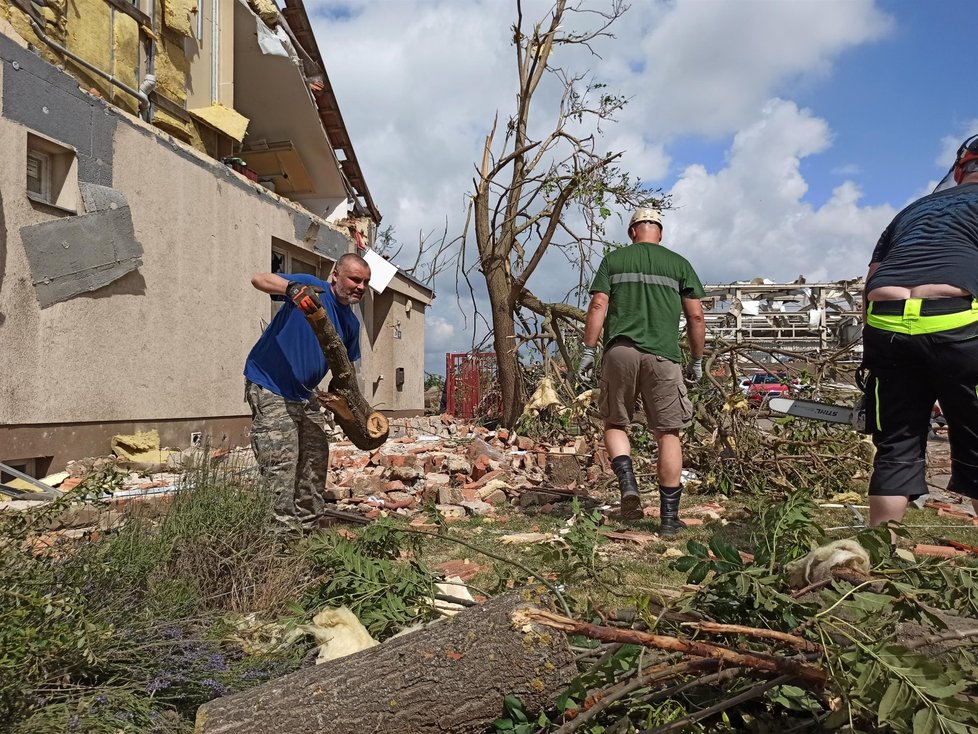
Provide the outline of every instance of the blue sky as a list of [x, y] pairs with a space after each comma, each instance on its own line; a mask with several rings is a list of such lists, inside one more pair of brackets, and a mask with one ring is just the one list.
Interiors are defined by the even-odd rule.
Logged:
[[[617, 39], [596, 45], [601, 58], [561, 55], [557, 61], [571, 68], [584, 68], [632, 100], [604, 140], [609, 150], [623, 150], [622, 166], [647, 183], [671, 193], [676, 209], [665, 213], [664, 244], [686, 255], [707, 283], [749, 278], [832, 280], [861, 276], [880, 231], [906, 202], [928, 191], [944, 174], [955, 146], [978, 126], [966, 61], [977, 4], [969, 1], [851, 0], [636, 0], [616, 30]], [[334, 88], [374, 200], [409, 252], [421, 232], [440, 231], [447, 218], [451, 236], [462, 228], [473, 168], [495, 112], [505, 119], [514, 97], [511, 33], [515, 2], [501, 0], [306, 0]], [[440, 372], [446, 351], [463, 351], [477, 339], [455, 297], [455, 272], [443, 273], [434, 284], [439, 296], [427, 315], [427, 369]], [[557, 298], [578, 278], [571, 265], [554, 259], [529, 286], [542, 297]], [[550, 6], [549, 0], [525, 0], [526, 17], [541, 18]], [[538, 95], [545, 107], [556, 98], [553, 88]], [[615, 225], [611, 232], [623, 240], [625, 226]], [[606, 6], [609, 0], [589, 0], [590, 6]]]
[[939, 136], [963, 130], [978, 114], [974, 96], [964, 91], [967, 74], [966, 50], [974, 43], [974, 23], [978, 6], [967, 0], [942, 0], [938, 2], [894, 0], [877, 4], [896, 21], [892, 33], [879, 41], [855, 47], [840, 55], [832, 76], [823, 83], [799, 90], [794, 98], [830, 121], [836, 136], [832, 147], [822, 155], [807, 160], [802, 168], [811, 186], [808, 199], [817, 204], [825, 200], [838, 176], [833, 176], [832, 170], [848, 165], [860, 167], [855, 177], [864, 184], [865, 204], [897, 204], [917, 193], [921, 182], [942, 176], [946, 169], [935, 162], [942, 152]]

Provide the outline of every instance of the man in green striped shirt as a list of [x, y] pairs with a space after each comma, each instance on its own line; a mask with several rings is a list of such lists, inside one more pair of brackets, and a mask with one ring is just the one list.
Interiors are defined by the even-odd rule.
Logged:
[[631, 423], [638, 395], [642, 396], [649, 427], [657, 441], [661, 524], [660, 534], [670, 538], [686, 525], [678, 518], [681, 493], [682, 449], [678, 432], [692, 423], [692, 411], [683, 376], [679, 336], [680, 313], [686, 317], [692, 359], [689, 365], [689, 376], [700, 380], [705, 339], [705, 325], [700, 299], [706, 296], [700, 280], [687, 259], [661, 245], [662, 225], [659, 211], [640, 207], [631, 217], [628, 233], [634, 244], [612, 251], [602, 260], [591, 287], [592, 299], [588, 309], [583, 340], [584, 353], [579, 370], [580, 375], [593, 368], [596, 346], [603, 327], [604, 347], [598, 408], [605, 425], [604, 441], [621, 490], [621, 517], [635, 519], [644, 516], [632, 465], [627, 427]]

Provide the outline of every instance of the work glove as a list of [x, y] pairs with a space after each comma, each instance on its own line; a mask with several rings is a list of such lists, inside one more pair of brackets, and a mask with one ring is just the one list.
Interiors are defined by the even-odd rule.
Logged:
[[591, 382], [593, 379], [593, 375], [596, 351], [596, 347], [583, 346], [582, 351], [582, 358], [579, 364], [577, 374], [579, 382]]
[[686, 366], [686, 379], [693, 382], [698, 382], [703, 378], [702, 358], [697, 358], [691, 360]]
[[322, 306], [318, 293], [324, 290], [317, 287], [296, 282], [289, 282], [286, 291], [286, 296], [302, 311], [306, 314], [312, 314], [317, 312]]

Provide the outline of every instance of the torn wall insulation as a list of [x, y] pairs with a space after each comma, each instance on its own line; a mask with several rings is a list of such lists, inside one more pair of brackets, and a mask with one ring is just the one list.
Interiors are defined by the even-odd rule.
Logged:
[[131, 211], [125, 206], [23, 227], [19, 231], [26, 251], [39, 304], [42, 308], [106, 286], [142, 265], [143, 247], [135, 240]]
[[187, 110], [192, 116], [219, 130], [240, 143], [245, 135], [250, 120], [234, 110], [219, 104], [213, 104], [207, 107], [198, 108]]
[[175, 41], [164, 34], [161, 42], [157, 43], [157, 54], [155, 58], [155, 73], [157, 77], [157, 86], [156, 91], [163, 96], [183, 107], [186, 101], [187, 77], [189, 63], [185, 55], [182, 41]]
[[[139, 74], [139, 30], [137, 22], [132, 18], [122, 13], [116, 12], [113, 27], [114, 34], [113, 63], [112, 74], [121, 82], [134, 89], [138, 88], [140, 83]], [[113, 87], [113, 103], [121, 108], [134, 114], [138, 114], [138, 100], [123, 90]]]
[[348, 237], [342, 233], [327, 226], [323, 225], [319, 227], [319, 232], [314, 247], [314, 251], [335, 261], [339, 257], [348, 252], [350, 241]]
[[17, 69], [11, 63], [5, 64], [3, 77], [2, 106], [4, 117], [20, 124], [40, 134], [74, 148], [77, 152], [79, 181], [108, 185], [112, 185], [113, 140], [118, 118], [107, 109], [106, 103], [79, 90], [77, 81], [32, 53], [22, 48], [9, 38], [0, 33], [0, 57], [6, 62], [17, 62]]
[[182, 118], [172, 114], [167, 110], [160, 108], [156, 108], [154, 112], [153, 121], [153, 125], [163, 131], [169, 133], [179, 139], [201, 149], [194, 141], [197, 136], [192, 124]]
[[[99, 69], [112, 74], [113, 28], [109, 5], [103, 0], [67, 0], [67, 49]], [[114, 87], [110, 82], [91, 73], [86, 69], [70, 60], [65, 60], [74, 75], [84, 81], [84, 86], [96, 89], [104, 99], [113, 99]]]
[[164, 0], [164, 24], [170, 29], [186, 37], [195, 37], [198, 23], [198, 5], [197, 0]]
[[278, 25], [280, 16], [278, 8], [274, 0], [249, 0], [248, 4], [251, 8], [267, 25], [271, 26]]

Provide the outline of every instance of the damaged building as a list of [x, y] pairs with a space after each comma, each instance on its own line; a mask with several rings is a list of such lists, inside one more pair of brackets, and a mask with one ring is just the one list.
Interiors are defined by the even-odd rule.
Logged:
[[[310, 273], [326, 279], [336, 259], [348, 251], [368, 253], [381, 217], [365, 182], [301, 0], [285, 0], [284, 10], [267, 0], [0, 0], [0, 146], [5, 158], [0, 183], [0, 461], [37, 477], [73, 458], [107, 453], [112, 435], [157, 429], [165, 445], [184, 446], [199, 438], [213, 445], [247, 445], [250, 414], [243, 398], [242, 364], [277, 305], [249, 284], [254, 272]], [[391, 267], [386, 288], [372, 291], [358, 308], [365, 349], [359, 375], [367, 401], [393, 416], [423, 412], [424, 314], [434, 295], [429, 288]]]

